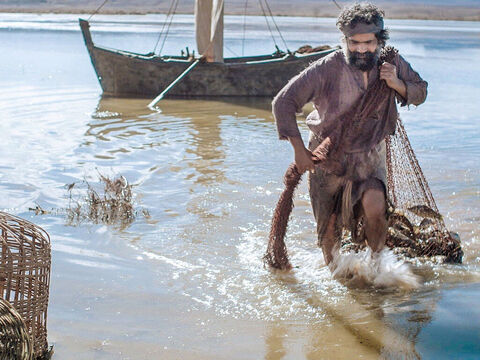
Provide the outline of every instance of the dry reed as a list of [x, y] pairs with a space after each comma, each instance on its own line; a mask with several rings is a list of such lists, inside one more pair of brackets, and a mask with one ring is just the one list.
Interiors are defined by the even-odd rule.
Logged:
[[87, 221], [97, 224], [101, 223], [110, 225], [117, 224], [123, 227], [132, 223], [136, 217], [136, 213], [134, 206], [132, 186], [123, 175], [111, 177], [99, 174], [99, 184], [93, 184], [85, 179], [80, 185], [75, 183], [67, 185], [67, 189], [69, 196], [69, 203], [66, 212], [67, 222], [72, 225]]

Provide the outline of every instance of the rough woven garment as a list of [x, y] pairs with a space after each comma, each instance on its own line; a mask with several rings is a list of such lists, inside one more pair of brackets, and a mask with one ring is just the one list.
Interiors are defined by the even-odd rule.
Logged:
[[[328, 222], [335, 208], [341, 204], [337, 203], [339, 197], [342, 193], [345, 182], [342, 178], [325, 172], [317, 168], [314, 173], [308, 173], [308, 189], [310, 197], [310, 201], [317, 226], [317, 244], [321, 246], [323, 238]], [[385, 141], [382, 141], [376, 148], [381, 158], [381, 163], [367, 180], [353, 183], [351, 195], [351, 201], [354, 206], [355, 217], [359, 215], [359, 203], [364, 193], [370, 189], [376, 189], [384, 192], [387, 188], [387, 177], [386, 150]], [[308, 148], [312, 151], [319, 145], [318, 140], [311, 134]], [[338, 228], [335, 234], [338, 242], [341, 238], [342, 232], [340, 219], [337, 218], [336, 224]], [[348, 228], [351, 230], [356, 224], [351, 224]]]
[[[338, 50], [314, 62], [298, 75], [291, 79], [275, 98], [272, 104], [272, 108], [276, 123], [279, 138], [286, 140], [291, 137], [300, 137], [296, 114], [300, 113], [305, 103], [311, 103], [315, 110], [308, 115], [306, 123], [310, 130], [318, 137], [322, 137], [323, 129], [337, 123], [351, 108], [355, 106], [368, 89], [379, 78], [379, 69], [375, 66], [368, 74], [368, 87], [365, 87], [362, 71], [350, 65], [343, 50]], [[392, 64], [396, 66], [398, 77], [405, 83], [408, 95], [404, 98], [397, 93], [397, 100], [402, 106], [422, 104], [426, 98], [428, 85], [401, 55], [397, 55]], [[394, 122], [397, 117], [397, 113], [392, 109], [391, 115]]]

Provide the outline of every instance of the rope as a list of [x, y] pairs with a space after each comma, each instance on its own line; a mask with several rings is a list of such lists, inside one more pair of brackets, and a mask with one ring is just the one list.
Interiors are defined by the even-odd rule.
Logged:
[[91, 18], [100, 11], [100, 9], [110, 0], [105, 0], [90, 16], [87, 20], [88, 21], [90, 21]]
[[391, 136], [387, 136], [385, 140], [386, 148], [386, 156], [387, 174], [388, 192], [393, 195], [392, 196], [392, 200], [395, 207], [397, 204], [397, 198], [395, 188], [395, 184], [393, 178], [392, 152], [392, 147], [391, 140], [392, 142]]
[[248, 0], [245, 1], [244, 16], [243, 30], [242, 47], [242, 56], [244, 56], [244, 46], [245, 42], [246, 26], [246, 18], [247, 14]]
[[169, 23], [163, 40], [162, 45], [159, 51], [159, 53], [161, 53], [163, 49], [165, 42], [168, 36], [169, 32], [173, 19], [175, 13], [179, 2], [179, 0], [174, 0], [175, 4], [171, 18]]
[[239, 57], [239, 56], [235, 51], [230, 48], [224, 43], [224, 45], [225, 49], [231, 52], [235, 57]]
[[271, 36], [273, 40], [275, 47], [278, 48], [278, 46], [276, 42], [275, 38], [271, 29], [270, 24], [263, 5], [262, 0], [258, 0], [259, 3], [266, 21], [267, 25], [268, 28]]
[[264, 0], [268, 10], [270, 14], [270, 16], [274, 25], [275, 25], [277, 31], [284, 44], [286, 50], [289, 51], [288, 47], [284, 38], [283, 37], [275, 20], [273, 14], [269, 5], [267, 1], [268, 0]]
[[166, 17], [159, 35], [154, 48], [153, 52], [154, 54], [156, 50], [160, 40], [163, 34], [163, 32], [170, 16], [172, 12], [173, 6], [175, 2], [175, 0], [172, 0], [170, 7], [167, 13]]
[[342, 9], [340, 5], [334, 0], [332, 0], [333, 2], [337, 7], [337, 8], [341, 10]]

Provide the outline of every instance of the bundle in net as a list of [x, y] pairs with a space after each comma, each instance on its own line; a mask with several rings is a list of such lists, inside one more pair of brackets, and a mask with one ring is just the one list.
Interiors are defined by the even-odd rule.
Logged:
[[395, 134], [386, 138], [387, 156], [387, 183], [388, 196], [392, 204], [389, 213], [389, 227], [386, 244], [399, 252], [412, 257], [425, 257], [442, 256], [445, 262], [462, 263], [463, 253], [458, 235], [447, 230], [443, 217], [439, 212], [431, 191], [413, 150], [401, 120], [398, 119]]

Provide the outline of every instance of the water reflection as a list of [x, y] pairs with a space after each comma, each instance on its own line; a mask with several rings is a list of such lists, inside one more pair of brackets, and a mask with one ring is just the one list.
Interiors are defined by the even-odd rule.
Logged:
[[196, 174], [194, 184], [201, 184], [205, 186], [211, 186], [225, 181], [224, 164], [225, 155], [221, 132], [221, 118], [215, 114], [207, 114], [201, 113], [197, 116], [191, 117], [188, 128], [188, 132], [190, 136], [189, 145], [185, 152], [189, 154], [187, 162], [188, 166], [196, 170]]
[[92, 114], [85, 136], [84, 146], [91, 146], [95, 142], [110, 142], [112, 144], [99, 146], [102, 151], [95, 154], [95, 158], [106, 159], [110, 156], [114, 158], [117, 153], [139, 152], [137, 150], [157, 148], [161, 151], [163, 147], [171, 147], [164, 152], [172, 150], [183, 153], [176, 158], [164, 158], [171, 166], [170, 171], [180, 171], [184, 164], [195, 171], [185, 171], [185, 180], [204, 186], [211, 186], [225, 181], [225, 150], [228, 146], [222, 137], [222, 123], [224, 119], [257, 117], [263, 120], [271, 118], [270, 107], [270, 99], [262, 98], [235, 98], [195, 99], [167, 99], [160, 102], [158, 110], [153, 112], [147, 107], [148, 100], [141, 99], [102, 97], [96, 109]]
[[[232, 164], [226, 164], [227, 153], [240, 136], [235, 135], [236, 128], [240, 132], [245, 131], [245, 122], [253, 126], [272, 121], [270, 99], [261, 98], [169, 99], [162, 100], [158, 105], [158, 111], [151, 111], [147, 106], [150, 99], [102, 97], [88, 122], [82, 146], [90, 149], [84, 150], [85, 156], [93, 157], [92, 162], [97, 166], [108, 165], [115, 166], [115, 172], [134, 170], [133, 174], [141, 172], [141, 178], [133, 182], [139, 184], [157, 198], [153, 209], [149, 209], [156, 220], [168, 223], [175, 217], [179, 223], [190, 222], [178, 236], [191, 240], [212, 231], [215, 221], [229, 213], [231, 206], [227, 195], [222, 195], [226, 187], [235, 183], [234, 177], [226, 175]], [[193, 215], [202, 221], [196, 221], [188, 216]]]
[[[304, 283], [293, 274], [273, 276], [280, 286], [287, 289], [319, 312], [325, 315], [323, 320], [307, 323], [303, 332], [308, 333], [308, 342], [304, 347], [303, 356], [308, 359], [333, 358], [354, 358], [421, 359], [422, 355], [417, 349], [421, 332], [432, 320], [432, 315], [436, 310], [436, 305], [441, 299], [440, 290], [427, 287], [414, 292], [404, 292], [369, 289], [349, 289], [342, 286], [335, 288], [312, 289], [312, 286]], [[294, 323], [288, 325], [284, 321], [268, 325], [265, 339], [266, 359], [280, 359], [285, 355], [287, 347], [284, 343], [289, 334], [289, 327], [299, 326]]]
[[281, 323], [271, 323], [267, 325], [267, 332], [265, 336], [265, 343], [266, 349], [265, 360], [278, 360], [284, 358], [287, 353], [285, 343], [288, 338], [288, 325]]

